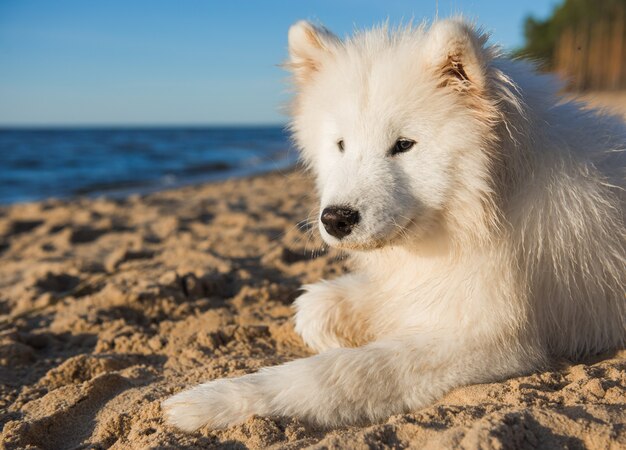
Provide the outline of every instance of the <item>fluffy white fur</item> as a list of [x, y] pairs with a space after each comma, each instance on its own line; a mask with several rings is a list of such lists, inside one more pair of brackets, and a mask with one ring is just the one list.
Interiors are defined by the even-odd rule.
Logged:
[[[623, 346], [626, 340], [624, 179], [626, 132], [622, 121], [558, 99], [559, 86], [552, 77], [537, 74], [528, 64], [501, 57], [482, 32], [458, 20], [442, 20], [429, 27], [377, 28], [342, 41], [324, 29], [300, 21], [289, 30], [290, 67], [297, 92], [293, 106], [292, 130], [306, 163], [316, 174], [322, 209], [331, 205], [346, 205], [358, 210], [362, 221], [341, 241], [319, 228], [326, 243], [352, 252], [357, 268], [353, 274], [305, 287], [307, 292], [296, 301], [296, 330], [318, 355], [236, 378], [209, 382], [169, 398], [163, 405], [168, 422], [188, 431], [206, 425], [215, 428], [240, 423], [253, 414], [295, 416], [328, 426], [376, 421], [428, 405], [454, 387], [503, 379], [545, 367], [553, 357], [574, 358]], [[417, 142], [409, 151], [392, 156], [388, 151], [399, 137]], [[344, 151], [338, 150], [337, 141], [344, 140]]]

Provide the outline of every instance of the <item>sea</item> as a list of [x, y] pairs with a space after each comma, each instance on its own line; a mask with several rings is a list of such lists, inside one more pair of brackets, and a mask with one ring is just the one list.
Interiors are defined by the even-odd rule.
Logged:
[[52, 197], [66, 199], [81, 196], [98, 196], [121, 197], [136, 193], [141, 194], [191, 184], [221, 180], [288, 168], [296, 163], [297, 157], [283, 126], [265, 127], [178, 127], [154, 128], [0, 129], [0, 205], [40, 200]]

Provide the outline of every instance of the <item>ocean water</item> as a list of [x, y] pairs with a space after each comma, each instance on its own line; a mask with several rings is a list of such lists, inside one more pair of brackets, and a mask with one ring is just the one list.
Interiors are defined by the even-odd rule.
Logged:
[[144, 193], [187, 184], [218, 180], [285, 168], [294, 164], [297, 159], [285, 131], [280, 127], [226, 127], [222, 128], [153, 128], [133, 129], [129, 128], [59, 129], [0, 129], [0, 204], [39, 200], [51, 197], [66, 198], [83, 195], [92, 196], [123, 196], [133, 193]]

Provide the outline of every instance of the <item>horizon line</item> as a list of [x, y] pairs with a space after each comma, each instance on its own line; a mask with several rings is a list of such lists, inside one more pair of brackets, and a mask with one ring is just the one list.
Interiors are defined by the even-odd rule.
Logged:
[[9, 124], [0, 123], [0, 130], [29, 129], [95, 129], [118, 128], [214, 128], [258, 128], [281, 127], [287, 127], [289, 123], [285, 122], [233, 123], [196, 123], [192, 122], [190, 123], [73, 123], [23, 123]]

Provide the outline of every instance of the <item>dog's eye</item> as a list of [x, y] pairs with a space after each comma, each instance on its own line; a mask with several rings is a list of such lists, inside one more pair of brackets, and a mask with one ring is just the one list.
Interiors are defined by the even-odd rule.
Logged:
[[344, 142], [343, 140], [339, 140], [337, 143], [337, 146], [340, 152], [343, 152], [344, 150]]
[[415, 144], [415, 141], [414, 141], [407, 139], [398, 139], [390, 151], [391, 156], [401, 153], [409, 151]]

